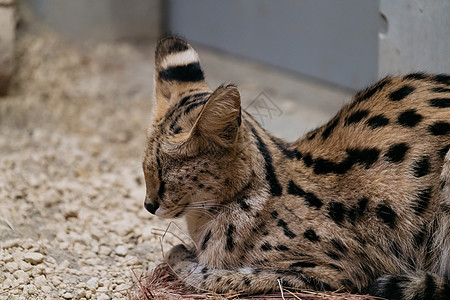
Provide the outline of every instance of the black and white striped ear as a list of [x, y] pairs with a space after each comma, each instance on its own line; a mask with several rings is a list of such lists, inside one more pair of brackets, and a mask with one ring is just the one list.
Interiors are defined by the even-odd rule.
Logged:
[[155, 54], [155, 85], [156, 107], [156, 115], [160, 116], [164, 115], [170, 105], [179, 100], [182, 93], [193, 89], [205, 89], [207, 86], [204, 80], [204, 75], [200, 65], [197, 53], [187, 42], [182, 39], [174, 37], [168, 37], [159, 41]]

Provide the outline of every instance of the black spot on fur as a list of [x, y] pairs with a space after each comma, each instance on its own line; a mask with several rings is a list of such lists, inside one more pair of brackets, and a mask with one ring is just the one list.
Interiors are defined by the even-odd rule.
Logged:
[[386, 154], [386, 156], [390, 162], [397, 163], [401, 162], [404, 158], [406, 154], [409, 149], [409, 146], [405, 143], [398, 143], [400, 144], [395, 144], [391, 146]]
[[272, 211], [271, 214], [272, 218], [276, 219], [278, 216], [278, 212], [276, 211]]
[[[435, 99], [431, 99], [427, 102], [429, 102], [430, 106], [438, 108], [446, 108], [450, 107], [450, 98], [433, 98]], [[450, 89], [445, 89], [449, 92], [450, 92]]]
[[450, 150], [450, 144], [446, 146], [439, 150], [439, 157], [442, 159], [444, 159], [446, 155]]
[[211, 236], [211, 230], [209, 230], [207, 234], [206, 234], [204, 238], [201, 246], [201, 250], [205, 250], [207, 246], [209, 240]]
[[340, 225], [344, 221], [345, 213], [346, 215], [346, 210], [343, 204], [339, 202], [330, 202], [328, 206], [329, 215], [333, 221]]
[[441, 121], [439, 121], [429, 126], [429, 131], [432, 135], [439, 136], [448, 134], [450, 131], [450, 123]]
[[393, 92], [389, 95], [390, 100], [393, 101], [399, 101], [403, 99], [413, 92], [415, 89], [415, 88], [409, 85], [406, 85]]
[[189, 82], [194, 82], [203, 81], [204, 79], [203, 71], [201, 69], [200, 65], [197, 61], [196, 63], [192, 63], [187, 65], [181, 66], [170, 67], [166, 69], [159, 72], [158, 76], [160, 80], [170, 81]]
[[414, 162], [413, 168], [415, 177], [422, 177], [428, 174], [429, 173], [430, 165], [430, 159], [428, 156], [424, 156], [419, 160]]
[[310, 206], [319, 209], [323, 204], [321, 200], [317, 198], [314, 194], [309, 192], [305, 192], [302, 188], [298, 186], [291, 180], [290, 181], [288, 185], [288, 194], [301, 197], [305, 199], [306, 203]]
[[304, 237], [313, 242], [317, 242], [320, 241], [320, 237], [317, 235], [313, 229], [309, 229], [304, 232]]
[[309, 167], [313, 164], [313, 160], [311, 154], [307, 153], [309, 154], [305, 154], [303, 157], [303, 160], [306, 166]]
[[383, 127], [389, 124], [389, 119], [385, 117], [382, 115], [377, 115], [370, 118], [366, 121], [367, 125], [374, 129], [378, 128]]
[[332, 239], [331, 242], [334, 248], [340, 252], [344, 254], [347, 252], [347, 247], [340, 241], [336, 239]]
[[275, 248], [275, 250], [280, 251], [289, 251], [289, 248], [287, 246], [283, 245], [277, 245]]
[[373, 285], [370, 293], [371, 295], [388, 299], [404, 299], [404, 295], [403, 286], [409, 282], [406, 276], [397, 276], [387, 275], [377, 279]]
[[399, 114], [397, 122], [401, 125], [407, 127], [414, 127], [423, 119], [422, 115], [418, 114], [416, 110], [414, 109], [409, 109]]
[[359, 103], [368, 99], [374, 95], [376, 93], [382, 90], [383, 87], [390, 82], [390, 78], [386, 77], [374, 85], [356, 94], [354, 103], [351, 104], [352, 107], [355, 103]]
[[303, 197], [305, 200], [308, 206], [318, 208], [316, 209], [320, 209], [323, 204], [321, 200], [314, 195], [313, 193], [308, 192], [306, 193], [305, 193]]
[[422, 190], [417, 194], [417, 198], [415, 203], [412, 206], [412, 207], [417, 215], [422, 214], [427, 208], [431, 199], [432, 191], [431, 187], [426, 189]]
[[369, 168], [372, 164], [376, 162], [379, 156], [380, 150], [373, 148], [365, 148], [361, 149], [346, 149], [347, 156], [345, 159], [338, 163], [322, 158], [318, 158], [314, 160], [314, 170], [315, 174], [327, 174], [329, 173], [344, 174], [350, 170], [355, 164], [359, 164], [364, 166], [365, 168]]
[[297, 262], [292, 264], [288, 267], [291, 268], [310, 268], [315, 267], [318, 265], [312, 262]]
[[330, 252], [325, 252], [326, 255], [334, 260], [339, 260], [341, 259], [340, 255], [335, 252], [329, 251]]
[[441, 84], [450, 85], [450, 75], [442, 74], [437, 74], [439, 75], [435, 75], [433, 79], [434, 81]]
[[353, 113], [348, 117], [347, 117], [345, 122], [345, 126], [347, 126], [353, 123], [357, 123], [359, 122], [368, 115], [369, 112], [366, 110], [360, 110]]
[[396, 221], [397, 214], [389, 207], [385, 205], [381, 204], [377, 206], [376, 211], [377, 217], [380, 219], [391, 228], [394, 228]]
[[322, 136], [324, 140], [327, 139], [334, 130], [336, 126], [337, 126], [339, 122], [339, 118], [335, 118], [335, 119], [329, 122], [326, 126], [322, 134]]
[[271, 137], [271, 139], [277, 147], [287, 158], [292, 159], [296, 158], [297, 160], [300, 159], [301, 159], [302, 155], [300, 152], [295, 149], [289, 149], [289, 144], [281, 140]]
[[436, 87], [437, 88], [432, 88], [431, 90], [432, 92], [441, 93], [450, 93], [450, 88]]
[[267, 251], [272, 250], [272, 245], [269, 243], [267, 242], [261, 245], [261, 250], [263, 251]]
[[173, 130], [174, 135], [175, 134], [179, 134], [182, 130], [182, 128], [178, 126], [174, 129]]
[[[436, 284], [432, 275], [428, 274], [426, 274], [425, 277], [425, 287], [424, 292], [423, 299], [437, 299], [434, 297], [438, 295], [435, 295], [436, 288]], [[450, 294], [448, 294], [445, 296], [450, 296]]]
[[348, 213], [350, 219], [352, 223], [354, 223], [358, 217], [362, 216], [363, 215], [368, 203], [368, 199], [367, 198], [363, 198], [358, 201], [357, 205], [352, 208]]
[[289, 229], [287, 224], [284, 220], [280, 219], [279, 218], [277, 225], [278, 226], [283, 228], [283, 233], [284, 231], [285, 236], [290, 237], [288, 238], [292, 239], [296, 237], [296, 234]]
[[406, 79], [411, 79], [420, 80], [424, 79], [428, 77], [425, 73], [417, 72], [419, 73], [412, 73], [405, 76], [403, 77]]
[[257, 146], [265, 161], [266, 176], [266, 180], [268, 181], [270, 187], [270, 191], [273, 196], [280, 196], [282, 193], [282, 187], [279, 182], [276, 176], [275, 171], [273, 165], [272, 157], [267, 147], [253, 126], [251, 129], [257, 141]]
[[251, 281], [248, 277], [244, 276], [243, 281], [246, 286], [250, 286], [251, 282]]
[[226, 250], [228, 251], [232, 251], [234, 247], [234, 242], [233, 235], [235, 230], [235, 226], [233, 224], [229, 224], [226, 235]]

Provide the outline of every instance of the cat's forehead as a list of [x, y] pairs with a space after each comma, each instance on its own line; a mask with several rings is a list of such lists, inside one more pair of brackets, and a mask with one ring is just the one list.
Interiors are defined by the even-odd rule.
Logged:
[[186, 93], [181, 93], [175, 98], [167, 111], [161, 118], [154, 120], [152, 128], [150, 130], [149, 134], [161, 137], [174, 135], [180, 133], [186, 126], [193, 125], [201, 110], [208, 100], [212, 92], [206, 91], [193, 90]]

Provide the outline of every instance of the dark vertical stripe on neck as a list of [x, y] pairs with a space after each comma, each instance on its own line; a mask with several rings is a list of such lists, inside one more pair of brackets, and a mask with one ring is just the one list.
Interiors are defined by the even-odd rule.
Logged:
[[261, 138], [257, 132], [255, 128], [248, 123], [251, 127], [251, 130], [257, 142], [257, 146], [263, 157], [265, 161], [266, 176], [266, 180], [267, 180], [270, 186], [270, 191], [273, 196], [282, 196], [282, 187], [279, 182], [277, 178], [274, 170], [272, 157], [266, 145]]

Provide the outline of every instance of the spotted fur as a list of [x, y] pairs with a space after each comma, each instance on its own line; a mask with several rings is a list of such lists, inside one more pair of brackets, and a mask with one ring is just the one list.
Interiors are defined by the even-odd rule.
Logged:
[[353, 292], [367, 293], [392, 299], [448, 299], [450, 292], [450, 76], [416, 73], [401, 77], [387, 77], [359, 93], [328, 123], [292, 143], [287, 143], [269, 134], [241, 107], [240, 93], [234, 85], [223, 85], [213, 91], [207, 86], [197, 55], [190, 45], [180, 39], [171, 37], [162, 40], [156, 49], [154, 119], [143, 164], [147, 190], [145, 206], [150, 212], [162, 217], [185, 217], [190, 235], [195, 243], [191, 249], [179, 246], [173, 248], [168, 257], [173, 269], [188, 285], [198, 289], [219, 292], [262, 293], [279, 289], [278, 278], [285, 286], [323, 290], [346, 289]]

